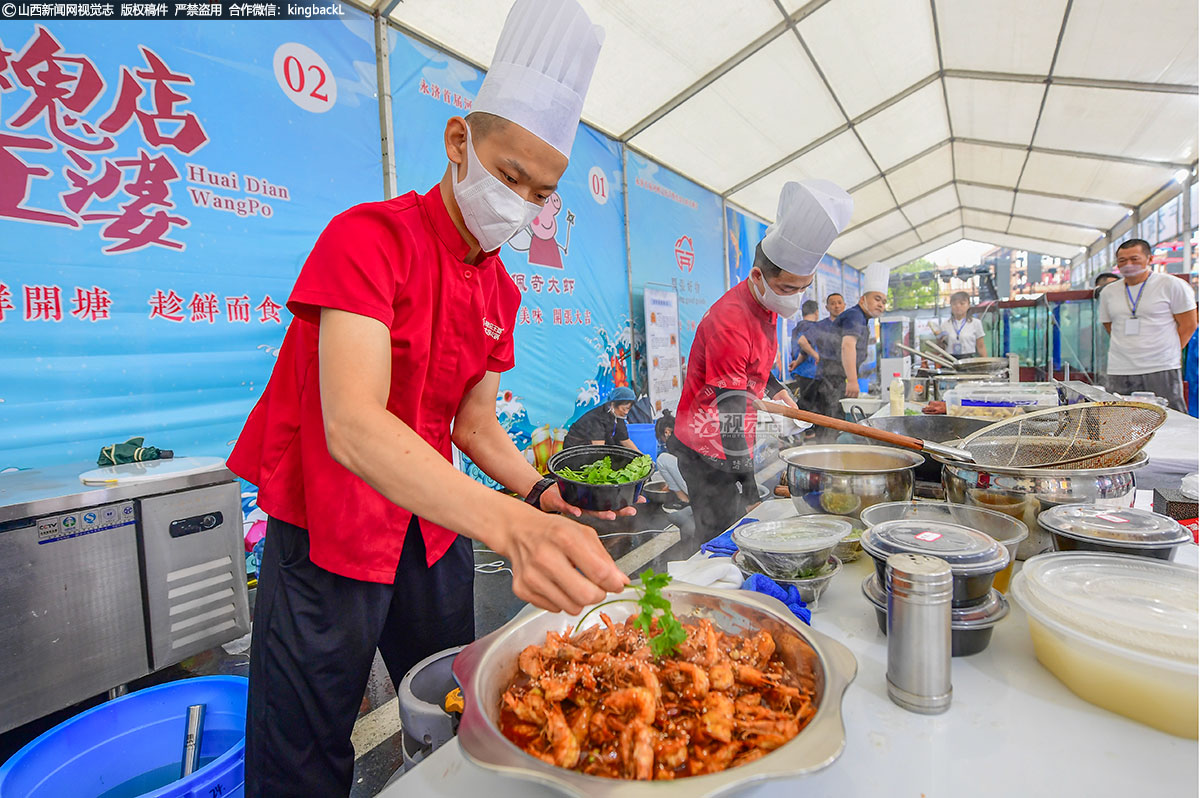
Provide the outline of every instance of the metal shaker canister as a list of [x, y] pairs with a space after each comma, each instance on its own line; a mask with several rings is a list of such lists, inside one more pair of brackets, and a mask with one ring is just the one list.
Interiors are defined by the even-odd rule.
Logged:
[[885, 574], [888, 603], [888, 645], [887, 690], [892, 701], [903, 708], [920, 714], [938, 714], [947, 710], [951, 702], [951, 617], [953, 578], [950, 566], [940, 558], [921, 554], [900, 553], [887, 556]]

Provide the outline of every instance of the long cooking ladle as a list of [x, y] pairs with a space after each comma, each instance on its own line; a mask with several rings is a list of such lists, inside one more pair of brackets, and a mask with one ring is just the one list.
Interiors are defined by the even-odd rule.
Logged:
[[974, 457], [968, 451], [940, 443], [907, 436], [807, 411], [795, 409], [787, 405], [755, 399], [754, 405], [758, 410], [853, 434], [915, 451], [932, 453], [956, 460], [967, 462], [974, 462]]
[[897, 347], [905, 351], [929, 360], [952, 370], [958, 371], [956, 364], [930, 352], [921, 351], [900, 343], [896, 343]]

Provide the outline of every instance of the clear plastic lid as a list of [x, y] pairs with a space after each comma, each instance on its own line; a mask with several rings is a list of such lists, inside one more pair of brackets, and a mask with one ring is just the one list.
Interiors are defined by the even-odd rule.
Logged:
[[[992, 589], [986, 599], [977, 605], [969, 607], [951, 607], [951, 621], [952, 629], [961, 630], [971, 630], [990, 627], [1004, 618], [1009, 614], [1009, 603], [998, 590]], [[876, 574], [872, 572], [862, 583], [862, 593], [876, 609], [887, 612], [887, 597], [886, 590], [880, 583]]]
[[770, 521], [761, 521], [742, 525], [734, 529], [732, 535], [734, 543], [740, 548], [770, 552], [791, 553], [802, 553], [834, 546], [853, 531], [849, 523], [834, 518], [822, 517], [798, 516], [799, 517]]
[[1009, 560], [1007, 550], [997, 541], [985, 534], [961, 525], [935, 521], [917, 519], [889, 521], [877, 524], [862, 534], [862, 548], [877, 559], [884, 560], [894, 553], [918, 553], [939, 557], [947, 562], [955, 574], [963, 576], [996, 572], [1004, 568]]
[[1196, 569], [1164, 561], [1126, 555], [1086, 552], [1051, 552], [1027, 560], [1012, 585], [1013, 596], [1034, 619], [1086, 639], [1099, 646], [1176, 665], [1196, 666], [1200, 641], [1200, 594]]
[[1172, 546], [1189, 540], [1191, 536], [1189, 531], [1173, 519], [1150, 511], [1131, 508], [1112, 508], [1095, 505], [1068, 504], [1050, 508], [1039, 515], [1038, 522], [1047, 530], [1070, 538], [1098, 542], [1117, 547], [1126, 546], [1139, 548]]

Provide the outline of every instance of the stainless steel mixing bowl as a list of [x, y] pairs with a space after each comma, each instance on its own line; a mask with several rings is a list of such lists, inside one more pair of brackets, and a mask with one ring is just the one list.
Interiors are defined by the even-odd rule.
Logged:
[[878, 503], [910, 500], [913, 495], [915, 468], [923, 462], [923, 456], [910, 451], [881, 445], [835, 444], [829, 445], [796, 447], [781, 452], [781, 457], [787, 464], [787, 481], [792, 500], [799, 514], [830, 514], [859, 518], [862, 509]]
[[[525, 753], [504, 737], [498, 728], [501, 696], [516, 673], [518, 654], [529, 644], [544, 644], [547, 631], [566, 632], [582, 617], [538, 611], [524, 613], [491, 634], [467, 646], [455, 659], [453, 670], [463, 692], [465, 706], [457, 737], [466, 757], [480, 766], [511, 777], [541, 783], [567, 795], [583, 798], [718, 796], [753, 782], [799, 776], [826, 767], [837, 759], [846, 744], [841, 705], [845, 690], [856, 675], [857, 661], [846, 647], [800, 622], [781, 602], [757, 593], [704, 588], [678, 584], [663, 590], [678, 618], [707, 617], [724, 632], [753, 634], [762, 628], [774, 636], [778, 653], [789, 668], [798, 673], [812, 673], [817, 687], [816, 715], [794, 739], [760, 759], [720, 773], [682, 778], [672, 781], [630, 781], [592, 776], [554, 766]], [[618, 624], [638, 609], [634, 602], [606, 606], [605, 612]], [[628, 590], [614, 598], [637, 598], [635, 591]], [[588, 625], [599, 623], [598, 614], [592, 614]]]
[[1134, 501], [1135, 485], [1134, 472], [1148, 463], [1148, 455], [1140, 451], [1130, 462], [1123, 465], [1097, 469], [1039, 469], [988, 467], [954, 461], [933, 455], [943, 464], [942, 481], [948, 502], [982, 507], [1007, 514], [1023, 522], [1029, 531], [1029, 536], [1018, 547], [1017, 558], [1023, 560], [1054, 549], [1051, 535], [1040, 527], [1036, 519], [1044, 509], [1063, 504], [1092, 503], [1114, 507], [1131, 507]]

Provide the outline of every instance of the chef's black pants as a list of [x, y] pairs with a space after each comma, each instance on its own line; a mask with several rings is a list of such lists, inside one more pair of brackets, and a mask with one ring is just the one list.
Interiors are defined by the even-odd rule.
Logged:
[[[820, 377], [818, 385], [814, 393], [815, 412], [839, 419], [845, 418], [845, 414], [841, 408], [840, 400], [845, 397], [846, 379], [845, 375], [830, 375]], [[836, 441], [839, 431], [819, 426], [814, 426], [814, 441], [818, 443], [832, 443]]]
[[393, 585], [360, 581], [331, 573], [311, 563], [307, 530], [272, 518], [268, 522], [253, 623], [245, 758], [246, 798], [332, 798], [350, 793], [355, 756], [350, 735], [359, 713], [376, 648], [380, 651], [395, 686], [421, 658], [474, 640], [473, 587], [474, 567], [471, 540], [460, 536], [440, 561], [427, 568], [418, 519], [414, 517], [406, 534]]
[[688, 487], [688, 498], [693, 511], [696, 532], [701, 540], [708, 540], [724, 531], [745, 514], [749, 505], [759, 502], [757, 486], [753, 473], [739, 473], [723, 470], [707, 458], [681, 444], [672, 450], [677, 456], [680, 471]]

